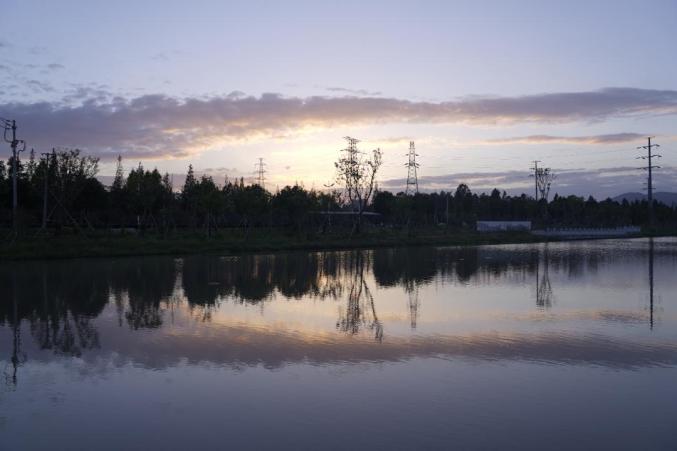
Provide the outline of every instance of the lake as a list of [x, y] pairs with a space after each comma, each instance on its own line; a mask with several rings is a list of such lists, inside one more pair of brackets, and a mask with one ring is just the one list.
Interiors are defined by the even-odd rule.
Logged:
[[333, 252], [301, 252], [264, 255], [114, 258], [0, 263], [0, 449], [134, 450], [159, 449], [675, 449], [677, 445], [677, 239], [669, 238], [468, 247], [407, 248]]

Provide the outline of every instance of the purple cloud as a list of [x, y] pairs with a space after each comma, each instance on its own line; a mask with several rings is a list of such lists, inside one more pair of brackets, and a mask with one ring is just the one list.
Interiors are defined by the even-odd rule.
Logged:
[[[65, 146], [78, 147], [103, 157], [120, 154], [144, 158], [182, 157], [212, 147], [226, 140], [243, 139], [256, 136], [280, 136], [307, 126], [327, 128], [343, 125], [398, 123], [468, 123], [481, 124], [537, 122], [542, 123], [592, 121], [613, 117], [638, 115], [677, 114], [677, 91], [628, 88], [605, 88], [598, 91], [543, 94], [513, 97], [469, 98], [437, 103], [373, 97], [286, 97], [276, 94], [264, 94], [259, 97], [232, 95], [208, 98], [193, 98], [179, 99], [161, 95], [149, 95], [128, 99], [98, 95], [70, 98], [60, 102], [12, 103], [0, 104], [0, 115], [16, 119], [26, 140], [37, 147]], [[36, 84], [35, 88], [44, 89], [49, 87]], [[542, 140], [558, 138], [540, 136]], [[620, 134], [615, 139], [624, 139]]]

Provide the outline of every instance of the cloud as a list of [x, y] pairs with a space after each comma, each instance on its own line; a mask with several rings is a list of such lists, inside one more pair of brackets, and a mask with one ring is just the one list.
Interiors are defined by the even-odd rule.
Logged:
[[[298, 330], [292, 333], [284, 329], [254, 326], [247, 323], [224, 319], [208, 334], [195, 333], [187, 328], [179, 327], [158, 339], [149, 334], [141, 334], [132, 341], [121, 334], [109, 334], [107, 347], [88, 349], [81, 358], [89, 364], [107, 362], [102, 368], [111, 369], [114, 365], [132, 362], [135, 366], [159, 369], [176, 366], [182, 362], [209, 363], [216, 365], [251, 366], [263, 365], [268, 368], [277, 368], [296, 363], [319, 365], [341, 364], [367, 362], [401, 362], [406, 360], [426, 358], [463, 359], [478, 362], [546, 362], [570, 366], [581, 365], [619, 369], [676, 366], [677, 362], [677, 350], [673, 342], [667, 339], [654, 339], [650, 344], [636, 339], [607, 335], [566, 332], [531, 331], [527, 333], [507, 333], [488, 330], [473, 333], [439, 334], [417, 334], [407, 337], [392, 334], [380, 343], [337, 334]], [[646, 316], [612, 311], [593, 311], [586, 316], [580, 315], [581, 319], [636, 324], [649, 321]], [[25, 345], [37, 361], [41, 354], [30, 348], [38, 344], [29, 340]], [[175, 314], [180, 318], [191, 318], [180, 303]]]
[[101, 84], [77, 84], [71, 84], [72, 88], [68, 90], [62, 99], [62, 102], [66, 104], [80, 103], [84, 102], [101, 104], [109, 101], [114, 98], [114, 94], [109, 90], [107, 85]]
[[35, 92], [52, 92], [55, 90], [52, 86], [47, 83], [35, 79], [32, 79], [25, 81], [26, 86]]
[[352, 89], [340, 87], [327, 87], [326, 90], [332, 92], [336, 92], [349, 94], [361, 96], [379, 96], [383, 94], [379, 91], [370, 91], [362, 89]]
[[169, 59], [169, 57], [164, 53], [158, 53], [151, 56], [150, 59], [154, 61], [168, 61]]
[[60, 70], [65, 68], [65, 66], [61, 64], [57, 63], [52, 63], [47, 65], [47, 68], [51, 70]]
[[513, 137], [494, 139], [483, 141], [484, 144], [541, 144], [554, 143], [577, 144], [617, 144], [633, 142], [646, 138], [649, 134], [641, 133], [616, 133], [614, 134], [593, 135], [585, 136], [562, 136], [540, 135], [532, 135], [520, 137]]
[[[35, 146], [65, 146], [78, 147], [103, 157], [120, 153], [130, 156], [148, 158], [182, 157], [221, 145], [227, 141], [263, 136], [277, 136], [307, 128], [329, 128], [337, 126], [394, 123], [437, 123], [508, 124], [530, 122], [548, 123], [602, 120], [606, 118], [635, 115], [677, 114], [677, 91], [628, 88], [607, 88], [596, 91], [571, 93], [555, 93], [513, 97], [469, 98], [437, 103], [412, 101], [393, 98], [359, 97], [284, 97], [278, 94], [264, 94], [259, 97], [245, 96], [238, 92], [216, 97], [179, 99], [162, 95], [147, 95], [131, 98], [112, 97], [102, 88], [98, 93], [82, 91], [59, 102], [11, 103], [0, 104], [0, 112], [3, 116], [15, 118], [21, 125], [24, 138]], [[42, 89], [47, 87], [36, 83], [35, 88]]]
[[[524, 180], [528, 181], [528, 174], [524, 171], [500, 171], [496, 172], [485, 172], [477, 173], [473, 172], [459, 173], [455, 173], [431, 176], [419, 176], [418, 179], [419, 186], [422, 191], [432, 191], [443, 190], [447, 191], [454, 190], [459, 184], [464, 183], [478, 191], [483, 191], [492, 189], [496, 187], [507, 187], [517, 184], [517, 186], [526, 185]], [[393, 191], [403, 191], [406, 184], [406, 178], [387, 179], [378, 183], [381, 188]]]
[[[647, 176], [635, 167], [612, 167], [610, 168], [582, 169], [554, 169], [556, 176], [552, 189], [552, 194], [586, 196], [591, 195], [601, 199], [608, 197], [613, 197], [626, 192], [645, 191], [643, 184]], [[533, 191], [533, 179], [528, 171], [510, 171], [452, 173], [433, 176], [418, 176], [419, 188], [423, 191], [454, 191], [460, 183], [465, 183], [475, 192], [488, 192], [495, 188], [506, 191], [510, 194], [515, 195], [526, 193], [530, 195]], [[655, 186], [658, 191], [677, 191], [677, 167], [666, 166], [655, 172]], [[406, 185], [406, 178], [397, 178], [380, 181], [379, 186], [383, 189], [395, 192], [403, 191]]]
[[33, 46], [29, 48], [28, 49], [28, 53], [36, 56], [46, 54], [48, 51], [47, 47], [43, 46]]
[[392, 144], [393, 145], [408, 144], [416, 139], [414, 137], [406, 136], [392, 136], [390, 137], [385, 137], [374, 139], [370, 139], [367, 141], [378, 143], [384, 145]]

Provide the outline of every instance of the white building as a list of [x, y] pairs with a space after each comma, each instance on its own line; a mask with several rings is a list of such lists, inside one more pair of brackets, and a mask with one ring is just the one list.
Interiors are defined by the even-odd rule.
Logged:
[[531, 221], [477, 221], [477, 232], [488, 232], [511, 231], [531, 231]]

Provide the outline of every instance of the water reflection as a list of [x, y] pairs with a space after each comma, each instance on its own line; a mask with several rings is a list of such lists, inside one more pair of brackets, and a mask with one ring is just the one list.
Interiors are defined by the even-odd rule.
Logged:
[[383, 338], [383, 327], [377, 316], [376, 309], [373, 297], [364, 276], [365, 264], [368, 259], [368, 254], [361, 252], [351, 254], [351, 261], [354, 257], [354, 264], [350, 266], [353, 270], [350, 279], [346, 308], [340, 310], [339, 319], [336, 324], [337, 329], [352, 335], [358, 334], [361, 328], [365, 328], [373, 332], [375, 340], [381, 342]]
[[649, 267], [649, 321], [650, 327], [653, 331], [654, 323], [654, 261], [655, 255], [654, 246], [655, 246], [653, 238], [649, 238], [648, 269]]
[[536, 305], [540, 308], [549, 308], [552, 306], [553, 298], [553, 293], [549, 273], [549, 264], [550, 260], [549, 255], [549, 243], [545, 243], [542, 252], [542, 259], [540, 254], [537, 259], [535, 280], [536, 286]]
[[[668, 339], [647, 347], [611, 330], [605, 340], [573, 331], [537, 331], [523, 324], [545, 324], [549, 321], [598, 321], [628, 325], [647, 318], [640, 312], [615, 308], [611, 298], [592, 311], [583, 304], [575, 309], [553, 313], [555, 285], [551, 280], [554, 274], [565, 294], [572, 287], [584, 286], [602, 270], [620, 273], [619, 280], [634, 272], [638, 264], [648, 259], [649, 327], [654, 331], [654, 260], [660, 261], [663, 268], [677, 268], [677, 254], [673, 240], [618, 242], [453, 248], [416, 248], [215, 257], [101, 259], [2, 264], [0, 282], [6, 295], [0, 304], [0, 329], [12, 332], [5, 379], [16, 385], [20, 368], [28, 359], [26, 336], [31, 336], [30, 350], [45, 359], [44, 350], [63, 357], [83, 357], [113, 352], [153, 365], [168, 365], [183, 358], [228, 363], [235, 362], [279, 364], [297, 359], [321, 362], [358, 359], [398, 359], [424, 355], [465, 356], [620, 365], [673, 364], [677, 359], [674, 346]], [[535, 312], [525, 311], [519, 323], [504, 304], [484, 309], [457, 295], [475, 290], [526, 286], [535, 293]], [[219, 327], [203, 327], [184, 332], [186, 318], [205, 324], [217, 322]], [[323, 305], [334, 311], [334, 331], [325, 326]], [[439, 325], [438, 315], [464, 315], [462, 320]], [[128, 335], [143, 331], [158, 331], [160, 339], [145, 342], [145, 335]], [[248, 306], [256, 306], [264, 320], [254, 320], [246, 314]], [[107, 311], [114, 312], [115, 326], [128, 334], [111, 330]], [[277, 324], [298, 324], [293, 335]], [[421, 331], [421, 305], [429, 312]], [[400, 294], [403, 301], [395, 306], [388, 298]], [[405, 321], [412, 335], [402, 332], [400, 317]], [[306, 316], [317, 309], [317, 319], [311, 320]], [[265, 312], [264, 305], [274, 306], [274, 312]]]

